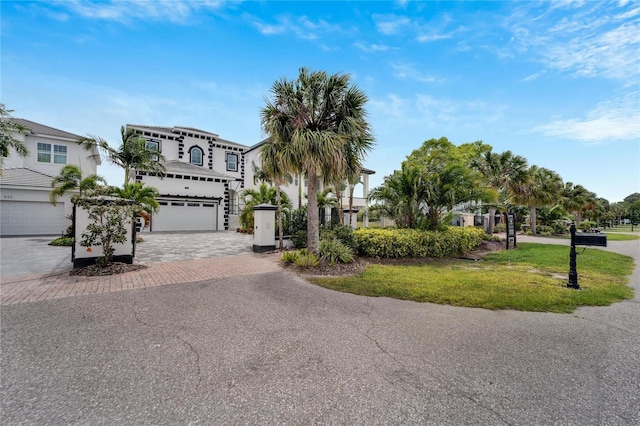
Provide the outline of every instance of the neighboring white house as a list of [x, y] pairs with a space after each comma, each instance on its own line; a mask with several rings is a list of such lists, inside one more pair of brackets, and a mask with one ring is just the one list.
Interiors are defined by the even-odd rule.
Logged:
[[[364, 227], [368, 226], [368, 214], [369, 176], [376, 172], [363, 168], [360, 177], [359, 182], [352, 186], [345, 182], [339, 209], [348, 210], [349, 206], [349, 198], [353, 189], [353, 195], [352, 204], [354, 211], [364, 210]], [[255, 189], [260, 186], [260, 182], [254, 182], [253, 164], [260, 168], [261, 162], [261, 148], [267, 140], [264, 140], [259, 143], [247, 149], [244, 154], [246, 167], [245, 178], [245, 187]], [[298, 208], [302, 205], [306, 205], [306, 185], [304, 177], [297, 176], [293, 176], [291, 182], [286, 184], [282, 185], [281, 190], [287, 193], [293, 208]], [[331, 217], [331, 208], [326, 208], [324, 214], [324, 221], [330, 221]], [[320, 180], [319, 187], [319, 192], [323, 191], [325, 185]], [[355, 218], [352, 223], [352, 227], [356, 227]]]
[[234, 229], [238, 223], [238, 205], [239, 193], [244, 187], [244, 175], [245, 171], [244, 152], [248, 147], [244, 145], [222, 139], [216, 134], [194, 128], [182, 127], [161, 127], [128, 124], [126, 129], [131, 129], [145, 138], [148, 146], [159, 150], [165, 158], [166, 176], [162, 178], [142, 171], [136, 171], [135, 176], [136, 181], [155, 187], [160, 193], [159, 201], [160, 205], [159, 213], [153, 216], [148, 231], [172, 231], [193, 230], [210, 231]]
[[5, 236], [30, 235], [61, 235], [72, 222], [66, 217], [72, 215], [72, 205], [70, 198], [73, 193], [69, 193], [60, 198], [55, 207], [48, 201], [52, 178], [57, 175], [66, 164], [74, 164], [80, 167], [83, 177], [97, 173], [97, 164], [95, 159], [90, 159], [86, 150], [76, 143], [81, 136], [27, 120], [12, 118], [11, 120], [29, 129], [31, 133], [25, 134], [13, 133], [14, 138], [21, 142], [27, 147], [29, 154], [23, 158], [12, 149], [8, 157], [3, 158], [2, 171], [0, 178], [0, 235]]

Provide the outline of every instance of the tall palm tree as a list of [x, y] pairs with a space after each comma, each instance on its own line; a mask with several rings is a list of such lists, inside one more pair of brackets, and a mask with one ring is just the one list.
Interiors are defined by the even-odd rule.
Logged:
[[560, 175], [551, 170], [533, 165], [528, 170], [524, 181], [516, 184], [513, 189], [515, 202], [528, 205], [530, 209], [530, 224], [533, 235], [536, 235], [537, 231], [536, 227], [537, 223], [536, 212], [536, 207], [539, 206], [554, 204], [560, 200], [563, 187], [563, 183]]
[[346, 153], [351, 151], [355, 158], [362, 159], [373, 145], [373, 137], [366, 119], [365, 105], [367, 101], [366, 95], [357, 87], [350, 85], [350, 76], [345, 74], [337, 74], [329, 75], [324, 72], [313, 72], [301, 67], [297, 80], [293, 81], [284, 78], [274, 83], [271, 89], [272, 99], [266, 99], [266, 105], [261, 111], [261, 122], [263, 131], [269, 136], [269, 143], [280, 154], [274, 157], [280, 168], [288, 173], [304, 173], [307, 179], [308, 215], [308, 250], [317, 251], [319, 240], [319, 223], [317, 197], [320, 175], [327, 182], [335, 182], [340, 178], [346, 177], [345, 170], [350, 167], [355, 168], [354, 163], [348, 159]]
[[12, 133], [30, 133], [30, 130], [26, 127], [12, 119], [11, 114], [14, 110], [9, 110], [5, 108], [5, 104], [0, 103], [0, 165], [1, 165], [4, 157], [8, 157], [11, 149], [15, 150], [18, 155], [22, 157], [26, 157], [29, 151], [25, 145], [14, 137]]
[[79, 190], [80, 195], [81, 195], [90, 190], [94, 190], [101, 184], [107, 184], [104, 178], [95, 174], [83, 178], [81, 170], [77, 165], [67, 164], [61, 170], [60, 174], [54, 177], [51, 183], [52, 189], [50, 192], [49, 197], [50, 201], [54, 206], [57, 205], [57, 200], [68, 191]]
[[140, 135], [135, 133], [133, 129], [127, 129], [122, 125], [121, 130], [122, 141], [117, 150], [110, 146], [108, 142], [101, 138], [91, 136], [79, 139], [78, 144], [82, 145], [88, 151], [92, 150], [96, 152], [101, 152], [102, 156], [108, 161], [124, 169], [124, 184], [128, 184], [132, 177], [132, 172], [137, 170], [144, 171], [163, 177], [165, 173], [165, 168], [163, 164], [165, 158], [158, 149], [148, 147], [146, 139]]
[[[486, 187], [497, 192], [503, 204], [499, 207], [504, 207], [512, 196], [515, 187], [523, 183], [526, 179], [527, 163], [526, 159], [520, 155], [515, 155], [510, 151], [506, 151], [502, 153], [496, 153], [488, 151], [470, 161], [471, 166], [479, 172]], [[494, 218], [499, 206], [494, 205], [489, 207], [489, 225], [488, 234], [493, 233], [495, 223]]]
[[575, 185], [571, 182], [567, 182], [564, 187], [562, 193], [561, 205], [569, 212], [574, 213], [576, 218], [576, 225], [580, 226], [582, 218], [582, 211], [593, 203], [595, 198], [595, 194], [589, 191], [581, 185]]

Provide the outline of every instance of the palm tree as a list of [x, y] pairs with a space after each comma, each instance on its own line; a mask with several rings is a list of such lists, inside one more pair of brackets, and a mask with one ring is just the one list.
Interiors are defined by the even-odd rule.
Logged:
[[571, 182], [567, 182], [562, 191], [561, 205], [569, 212], [574, 213], [576, 217], [576, 226], [580, 226], [582, 218], [582, 211], [592, 204], [595, 198], [595, 194], [589, 191], [581, 185], [575, 185]]
[[319, 240], [319, 225], [317, 197], [320, 176], [322, 175], [325, 182], [334, 182], [346, 176], [345, 171], [348, 167], [355, 168], [354, 164], [347, 158], [346, 153], [350, 152], [360, 160], [373, 145], [373, 137], [366, 119], [365, 105], [367, 101], [366, 95], [358, 88], [350, 85], [350, 76], [345, 74], [328, 75], [324, 72], [313, 72], [301, 67], [297, 81], [291, 81], [284, 78], [274, 83], [271, 90], [273, 97], [261, 111], [261, 122], [263, 130], [269, 137], [269, 142], [265, 146], [272, 144], [272, 149], [280, 154], [273, 157], [278, 163], [278, 168], [289, 173], [303, 173], [307, 176], [308, 218], [308, 250], [317, 251]]
[[118, 187], [114, 188], [113, 195], [120, 198], [131, 200], [141, 207], [141, 210], [150, 215], [158, 213], [160, 206], [157, 199], [160, 195], [157, 189], [151, 186], [147, 186], [142, 182], [135, 182], [133, 183], [125, 184], [122, 188]]
[[28, 128], [13, 120], [10, 114], [14, 111], [5, 108], [5, 104], [0, 103], [0, 166], [4, 158], [9, 156], [10, 149], [14, 149], [19, 156], [26, 157], [29, 151], [25, 145], [14, 137], [11, 133], [31, 133]]
[[103, 177], [93, 174], [83, 179], [81, 170], [77, 165], [67, 164], [61, 170], [60, 174], [54, 177], [51, 183], [52, 189], [50, 192], [49, 197], [50, 201], [54, 206], [57, 205], [57, 200], [68, 191], [79, 190], [80, 195], [88, 191], [97, 189], [100, 184], [107, 184]]
[[551, 170], [533, 165], [528, 169], [525, 181], [514, 185], [514, 199], [516, 202], [528, 205], [530, 209], [530, 224], [533, 235], [536, 235], [537, 231], [536, 227], [537, 223], [536, 212], [536, 207], [539, 206], [554, 204], [560, 199], [563, 186], [562, 180], [559, 174]]
[[424, 177], [418, 167], [410, 165], [406, 162], [403, 162], [400, 170], [396, 170], [393, 174], [384, 178], [383, 185], [374, 189], [370, 192], [369, 199], [380, 202], [371, 208], [378, 211], [383, 215], [393, 219], [398, 228], [416, 228], [423, 217], [425, 208], [424, 201], [426, 197], [426, 186], [423, 181]]
[[[509, 204], [509, 200], [512, 196], [516, 186], [522, 184], [526, 178], [527, 163], [525, 158], [508, 151], [499, 154], [488, 150], [478, 157], [471, 159], [470, 165], [480, 173], [485, 186], [489, 189], [496, 191], [502, 201], [502, 206]], [[498, 206], [490, 206], [489, 211], [489, 225], [488, 234], [493, 233], [495, 223], [494, 218]]]
[[107, 141], [101, 138], [90, 136], [79, 140], [78, 144], [82, 145], [88, 151], [92, 150], [98, 153], [97, 147], [101, 151], [106, 160], [124, 169], [125, 174], [124, 181], [124, 185], [128, 184], [132, 177], [132, 171], [140, 170], [155, 174], [163, 178], [165, 173], [165, 168], [163, 164], [165, 158], [158, 149], [148, 146], [145, 138], [137, 133], [132, 129], [126, 129], [123, 125], [121, 128], [122, 141], [118, 149], [112, 148]]
[[[257, 205], [265, 203], [275, 205], [277, 204], [277, 191], [276, 187], [270, 186], [263, 182], [257, 190], [251, 189], [244, 190], [241, 194], [241, 198], [245, 206], [240, 213], [239, 221], [245, 229], [253, 229], [254, 225], [254, 216], [253, 207]], [[290, 202], [287, 194], [284, 192], [280, 194], [281, 198], [281, 204], [283, 208], [290, 208]]]

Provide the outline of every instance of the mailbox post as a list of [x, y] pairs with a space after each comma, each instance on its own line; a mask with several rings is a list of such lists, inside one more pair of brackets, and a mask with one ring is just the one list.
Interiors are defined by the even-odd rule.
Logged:
[[570, 265], [567, 288], [580, 289], [578, 281], [577, 267], [576, 256], [577, 258], [576, 245], [593, 246], [597, 246], [606, 247], [607, 245], [606, 235], [595, 233], [585, 233], [577, 234], [575, 224], [573, 221], [570, 227], [571, 238], [570, 259]]
[[515, 249], [517, 246], [516, 235], [515, 220], [516, 222], [515, 214], [509, 214], [505, 213], [506, 221], [507, 221], [506, 232], [507, 239], [506, 242], [506, 249], [509, 250], [510, 242]]

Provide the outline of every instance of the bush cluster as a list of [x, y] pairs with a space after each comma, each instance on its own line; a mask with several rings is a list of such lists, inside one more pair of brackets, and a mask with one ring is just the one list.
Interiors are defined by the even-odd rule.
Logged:
[[300, 249], [302, 250], [285, 251], [281, 259], [283, 262], [296, 264], [298, 266], [304, 268], [312, 268], [316, 267], [319, 263], [319, 258], [315, 255], [313, 253], [309, 253], [306, 249]]
[[358, 254], [369, 257], [384, 258], [427, 257], [439, 258], [462, 255], [477, 247], [481, 242], [484, 236], [484, 231], [478, 228], [466, 227], [450, 227], [444, 231], [426, 231], [410, 229], [399, 229], [395, 230], [383, 229], [359, 229], [353, 232]]
[[354, 257], [352, 249], [336, 238], [328, 238], [320, 241], [319, 248], [319, 254], [322, 259], [328, 261], [332, 266], [336, 263], [350, 263], [354, 261]]

